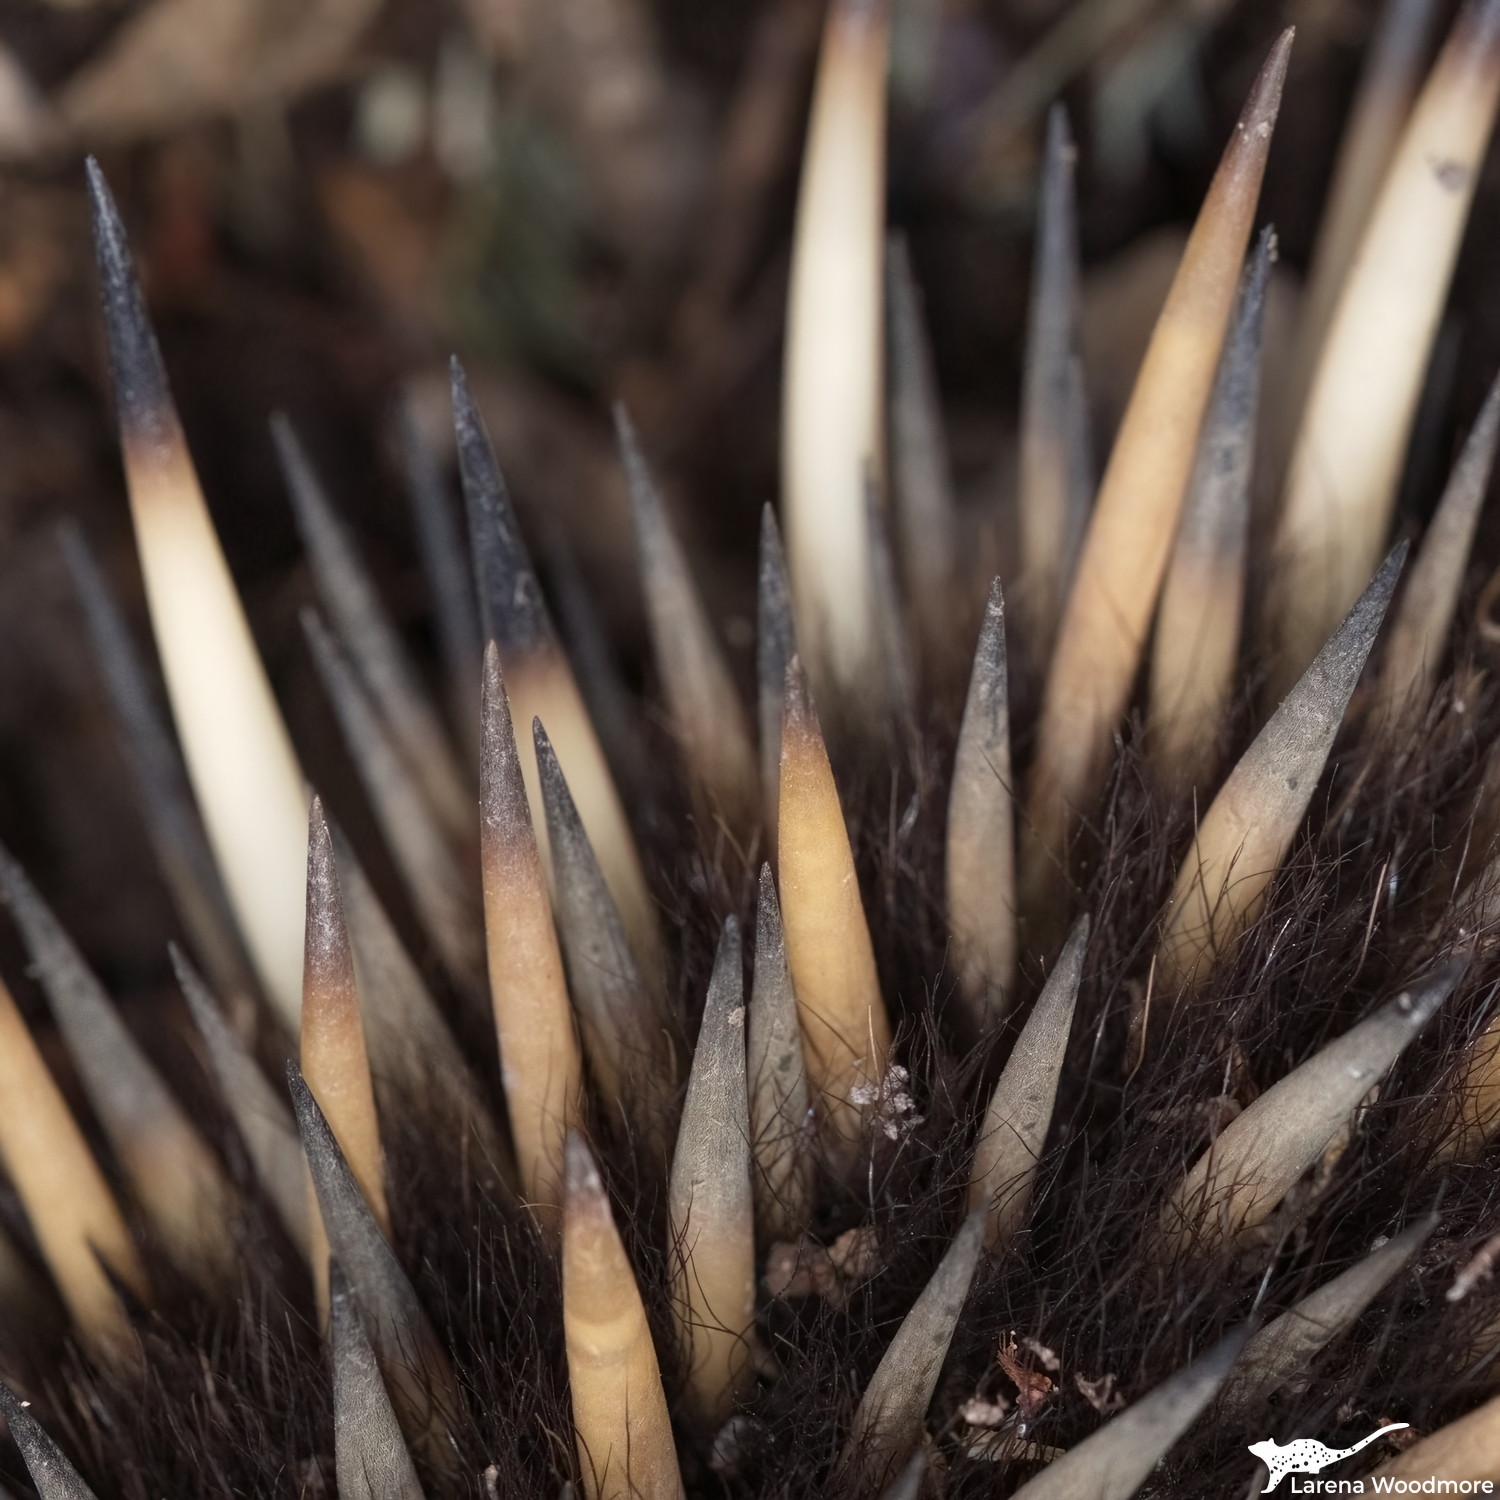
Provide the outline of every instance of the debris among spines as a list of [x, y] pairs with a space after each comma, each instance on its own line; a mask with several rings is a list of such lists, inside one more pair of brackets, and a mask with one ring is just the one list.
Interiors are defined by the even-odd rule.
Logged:
[[310, 1259], [310, 1208], [306, 1169], [294, 1119], [290, 1111], [222, 1015], [216, 1000], [184, 954], [173, 945], [170, 953], [178, 983], [203, 1044], [222, 1101], [245, 1146], [256, 1176], [297, 1250]]
[[674, 1267], [674, 1308], [685, 1353], [689, 1399], [698, 1417], [718, 1428], [753, 1382], [752, 1363], [756, 1284], [755, 1244], [741, 947], [737, 921], [729, 917], [721, 935], [685, 1097], [670, 1176], [669, 1209]]
[[891, 1032], [839, 796], [800, 659], [794, 657], [787, 667], [782, 727], [778, 832], [778, 874], [788, 960], [797, 1003], [809, 1088], [822, 1125], [823, 1145], [841, 1169], [849, 1168], [858, 1152], [865, 1114], [884, 1087]]
[[606, 1193], [588, 1146], [576, 1132], [568, 1133], [567, 1176], [562, 1241], [563, 1322], [579, 1467], [587, 1500], [681, 1500], [683, 1489], [659, 1367], [637, 1281], [617, 1230]]
[[113, 1002], [15, 859], [0, 845], [0, 893], [23, 939], [33, 974], [42, 987], [90, 1103], [129, 1182], [130, 1189], [170, 1258], [209, 1291], [218, 1291], [234, 1278], [235, 1253], [230, 1233], [235, 1201], [222, 1167], [125, 1024]]
[[[303, 999], [299, 1050], [302, 1075], [326, 1119], [377, 1223], [387, 1236], [391, 1234], [384, 1161], [363, 1026], [353, 955], [345, 922], [331, 834], [318, 796], [313, 796], [309, 826]], [[321, 1271], [321, 1254], [313, 1265]]]
[[40, 1500], [98, 1500], [95, 1495], [62, 1452], [30, 1414], [26, 1407], [5, 1384], [0, 1383], [0, 1411], [36, 1488]]
[[1497, 376], [1473, 425], [1412, 564], [1395, 610], [1380, 674], [1378, 712], [1387, 720], [1424, 712], [1444, 658], [1482, 506], [1493, 473], [1500, 436], [1500, 380]]
[[954, 618], [954, 587], [959, 576], [955, 509], [946, 436], [921, 297], [905, 239], [895, 233], [888, 238], [886, 253], [886, 310], [890, 376], [888, 397], [893, 509], [903, 591], [920, 646], [923, 680], [929, 682], [948, 668]]
[[557, 928], [566, 960], [569, 986], [589, 1066], [601, 1098], [651, 1139], [660, 1140], [668, 1131], [676, 1080], [676, 1061], [663, 1004], [653, 994], [635, 962], [620, 915], [607, 886], [553, 747], [540, 721], [533, 721], [533, 737], [553, 860]]
[[1330, 321], [1354, 261], [1421, 82], [1429, 45], [1442, 9], [1434, 0], [1387, 0], [1371, 40], [1363, 73], [1342, 137], [1299, 310], [1299, 326], [1292, 378], [1280, 400], [1293, 425], [1303, 406]]
[[300, 770], [200, 490], [149, 322], [120, 219], [97, 163], [88, 160], [88, 177], [127, 484], [153, 628], [193, 789], [238, 923], [265, 990], [286, 1023], [295, 1030], [301, 983], [302, 869], [305, 858], [306, 811]]
[[337, 516], [288, 418], [279, 412], [271, 418], [271, 432], [297, 526], [316, 580], [319, 596], [379, 718], [412, 776], [420, 784], [429, 808], [451, 838], [462, 839], [471, 832], [473, 800], [445, 732], [379, 594], [347, 525]]
[[483, 963], [481, 922], [471, 882], [453, 847], [434, 816], [411, 770], [350, 662], [314, 610], [302, 612], [303, 628], [318, 674], [343, 731], [344, 740], [424, 928], [451, 979], [467, 994], [478, 993], [482, 985]]
[[1157, 1244], [1163, 1259], [1212, 1252], [1264, 1221], [1354, 1115], [1362, 1099], [1373, 1089], [1455, 989], [1468, 965], [1468, 958], [1457, 958], [1410, 987], [1295, 1068], [1234, 1118], [1192, 1167], [1161, 1213]]
[[1169, 1012], [1181, 996], [1201, 986], [1241, 932], [1258, 915], [1268, 887], [1303, 821], [1351, 698], [1383, 620], [1409, 548], [1403, 540], [1389, 556], [1348, 615], [1239, 760], [1204, 815], [1180, 868], [1163, 927], [1156, 980], [1165, 1000], [1161, 1012]]
[[1235, 687], [1245, 596], [1252, 471], [1258, 428], [1262, 325], [1270, 274], [1278, 253], [1275, 232], [1269, 226], [1261, 233], [1242, 280], [1238, 303], [1198, 443], [1197, 454], [1158, 611], [1154, 633], [1149, 720], [1152, 759], [1168, 787], [1205, 787], [1214, 775]]
[[628, 483], [648, 622], [662, 688], [689, 780], [698, 790], [702, 810], [708, 819], [722, 821], [736, 841], [747, 839], [756, 819], [756, 769], [748, 723], [733, 679], [680, 544], [671, 527], [624, 405], [615, 405], [614, 423]]
[[1251, 1336], [1220, 1393], [1215, 1410], [1216, 1418], [1227, 1426], [1236, 1425], [1266, 1396], [1310, 1377], [1316, 1357], [1329, 1344], [1348, 1330], [1372, 1301], [1405, 1269], [1438, 1226], [1436, 1214], [1427, 1216], [1378, 1247], [1346, 1271], [1315, 1290], [1275, 1320]]
[[763, 864], [759, 879], [753, 977], [749, 1008], [747, 1068], [751, 1137], [753, 1147], [755, 1222], [761, 1244], [796, 1240], [806, 1229], [813, 1213], [813, 1160], [809, 1122], [809, 1094], [800, 1033], [797, 1004], [788, 963], [785, 935], [771, 867]]
[[798, 197], [787, 314], [783, 394], [782, 481], [784, 516], [802, 648], [820, 692], [836, 694], [841, 709], [866, 718], [876, 713], [879, 677], [866, 495], [867, 482], [883, 473], [881, 325], [887, 71], [890, 19], [886, 0], [836, 0], [827, 11]]
[[477, 757], [479, 730], [473, 686], [480, 673], [482, 642], [473, 577], [452, 502], [432, 449], [422, 434], [409, 396], [397, 404], [397, 423], [411, 513], [447, 683], [452, 720], [471, 756]]
[[778, 815], [783, 705], [787, 667], [797, 649], [788, 577], [780, 533], [773, 508], [768, 503], [762, 507], [757, 577], [756, 658], [757, 678], [757, 703], [763, 827], [773, 853]]
[[1212, 1401], [1246, 1342], [1248, 1329], [1228, 1335], [1206, 1354], [1171, 1377], [1051, 1463], [1013, 1494], [1015, 1500], [1130, 1500], [1165, 1455]]
[[[524, 545], [492, 447], [461, 367], [454, 361], [451, 374], [455, 429], [485, 639], [496, 641], [514, 718], [523, 725], [538, 717], [549, 726], [602, 871], [625, 924], [638, 962], [654, 978], [664, 973], [657, 918], [626, 815], [571, 670], [561, 650]], [[545, 814], [534, 752], [523, 744], [522, 766], [545, 867], [552, 869]]]
[[404, 1432], [438, 1471], [451, 1469], [453, 1453], [446, 1434], [447, 1420], [458, 1413], [458, 1394], [451, 1365], [412, 1287], [375, 1219], [328, 1123], [295, 1063], [287, 1062], [288, 1084], [329, 1248], [342, 1269], [356, 1298]]
[[565, 1170], [564, 1147], [567, 1129], [578, 1122], [583, 1092], [581, 1059], [562, 962], [496, 646], [492, 642], [485, 651], [483, 671], [480, 827], [489, 981], [507, 1105], [525, 1196], [538, 1222], [555, 1230], [560, 1218]]
[[104, 1363], [134, 1365], [140, 1349], [112, 1277], [144, 1301], [149, 1294], [145, 1271], [116, 1202], [8, 989], [0, 982], [0, 1158], [80, 1340]]
[[424, 1500], [422, 1491], [353, 1294], [336, 1260], [329, 1266], [330, 1304], [330, 1333], [334, 1418], [335, 1470], [339, 1500]]
[[181, 756], [159, 712], [156, 697], [121, 610], [78, 524], [69, 520], [59, 527], [60, 544], [82, 606], [89, 637], [121, 732], [122, 748], [132, 771], [148, 837], [180, 920], [211, 976], [224, 993], [250, 995], [254, 990], [246, 954], [229, 910], [227, 898], [194, 802]]
[[1330, 322], [1297, 435], [1277, 532], [1272, 608], [1266, 617], [1275, 639], [1273, 692], [1296, 678], [1373, 570], [1388, 537], [1398, 484], [1424, 378], [1500, 97], [1500, 2], [1477, 0], [1464, 6], [1410, 116]]
[[1017, 600], [1032, 670], [1040, 670], [1047, 662], [1087, 521], [1093, 480], [1087, 466], [1087, 403], [1078, 348], [1080, 270], [1074, 181], [1077, 154], [1064, 105], [1055, 103], [1049, 113], [1045, 141], [1020, 413], [1018, 513], [1021, 583]]
[[859, 1475], [866, 1489], [882, 1483], [907, 1462], [913, 1449], [920, 1443], [924, 1420], [980, 1259], [984, 1235], [984, 1220], [976, 1213], [965, 1220], [928, 1283], [901, 1324], [864, 1391], [839, 1462], [842, 1474]]
[[1010, 736], [1009, 675], [1003, 598], [998, 578], [992, 583], [976, 649], [949, 792], [945, 854], [950, 950], [958, 984], [956, 1003], [969, 1040], [987, 1036], [1006, 1013], [1015, 981], [1017, 956], [1014, 786]]
[[969, 1211], [984, 1214], [984, 1242], [991, 1253], [1006, 1247], [1029, 1217], [1036, 1171], [1051, 1123], [1056, 1092], [1068, 1044], [1090, 930], [1089, 918], [1078, 918], [1018, 1038], [990, 1100], [977, 1141], [969, 1191]]
[[1022, 874], [1029, 903], [1045, 909], [1059, 900], [1075, 827], [1092, 811], [1141, 658], [1194, 461], [1197, 435], [1211, 392], [1248, 243], [1289, 59], [1292, 35], [1288, 30], [1274, 47], [1251, 92], [1200, 212], [1146, 354], [1093, 509], [1059, 629], [1039, 721]]

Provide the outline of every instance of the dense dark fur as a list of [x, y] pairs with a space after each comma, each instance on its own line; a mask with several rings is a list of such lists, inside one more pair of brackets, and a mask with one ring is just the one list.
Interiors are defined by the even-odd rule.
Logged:
[[[1133, 1075], [1125, 1071], [1129, 1006], [1146, 981], [1158, 916], [1190, 827], [1190, 808], [1154, 791], [1130, 733], [1091, 839], [1095, 851], [1081, 903], [1096, 919], [1076, 1025], [1032, 1225], [1017, 1247], [980, 1271], [928, 1422], [955, 1496], [990, 1494], [1023, 1478], [1027, 1466], [961, 1456], [972, 1430], [957, 1410], [971, 1396], [1017, 1395], [994, 1356], [1010, 1334], [1056, 1351], [1056, 1390], [1027, 1429], [1037, 1443], [1066, 1448], [1100, 1423], [1073, 1381], [1113, 1375], [1126, 1398], [1140, 1394], [1248, 1317], [1273, 1314], [1436, 1205], [1443, 1224], [1417, 1262], [1322, 1359], [1307, 1390], [1276, 1399], [1243, 1430], [1202, 1420], [1146, 1487], [1155, 1496], [1239, 1492], [1254, 1471], [1243, 1444], [1268, 1435], [1344, 1442], [1389, 1419], [1426, 1431], [1478, 1404], [1494, 1387], [1500, 1293], [1486, 1285], [1455, 1306], [1442, 1296], [1466, 1254], [1500, 1222], [1500, 1182], [1492, 1163], [1438, 1168], [1420, 1127], [1453, 1091], [1455, 1058], [1493, 1009], [1496, 971], [1482, 956], [1437, 1021], [1395, 1069], [1319, 1192], [1298, 1192], [1251, 1248], [1219, 1261], [1167, 1268], [1150, 1263], [1143, 1244], [1160, 1203], [1202, 1149], [1220, 1097], [1244, 1103], [1396, 990], [1453, 941], [1462, 919], [1452, 894], [1484, 860], [1482, 775], [1500, 704], [1467, 677], [1462, 712], [1446, 686], [1425, 723], [1382, 738], [1365, 730], [1357, 700], [1311, 816], [1259, 920], [1201, 998]], [[873, 1223], [884, 1264], [836, 1307], [818, 1298], [767, 1302], [762, 1321], [781, 1374], [761, 1388], [710, 1466], [714, 1434], [680, 1428], [685, 1477], [691, 1494], [819, 1495], [865, 1381], [960, 1220], [976, 1114], [1010, 1037], [960, 1055], [950, 1038], [942, 949], [940, 847], [949, 735], [851, 778], [845, 788], [887, 993], [895, 998], [921, 1121], [878, 1149], [866, 1183], [825, 1199], [819, 1237]], [[238, 1304], [206, 1308], [156, 1259], [163, 1311], [141, 1320], [151, 1367], [144, 1391], [112, 1385], [56, 1340], [6, 1345], [5, 1370], [103, 1497], [312, 1495], [332, 1492], [330, 1389], [305, 1275], [252, 1189], [242, 1156], [220, 1123], [214, 1129], [252, 1204]], [[464, 1377], [470, 1420], [458, 1430], [471, 1494], [553, 1494], [574, 1474], [556, 1268], [529, 1224], [479, 1192], [451, 1144], [426, 1133], [421, 1101], [385, 1102], [400, 1255]], [[675, 848], [654, 828], [659, 892], [684, 939], [680, 992], [691, 1021], [706, 984], [713, 932], [725, 904], [751, 918], [752, 868], [725, 847], [705, 854], [682, 820]], [[662, 1173], [601, 1121], [608, 1173], [664, 1352], [670, 1348]], [[25, 1490], [13, 1455], [6, 1473]]]

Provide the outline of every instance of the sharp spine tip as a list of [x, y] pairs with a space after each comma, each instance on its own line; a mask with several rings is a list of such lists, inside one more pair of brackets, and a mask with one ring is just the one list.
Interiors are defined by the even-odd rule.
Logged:
[[120, 424], [129, 441], [154, 448], [180, 435], [160, 350], [148, 315], [125, 229], [117, 206], [98, 162], [91, 156], [86, 161], [96, 252], [104, 304], [106, 329]]

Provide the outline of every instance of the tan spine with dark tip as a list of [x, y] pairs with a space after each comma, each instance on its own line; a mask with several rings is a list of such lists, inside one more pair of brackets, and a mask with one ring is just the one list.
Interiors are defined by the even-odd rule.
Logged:
[[567, 1183], [562, 1236], [563, 1327], [579, 1465], [586, 1500], [682, 1500], [683, 1488], [658, 1362], [636, 1279], [615, 1224], [608, 1197], [588, 1147], [577, 1133], [570, 1133], [567, 1146]]
[[309, 829], [304, 990], [300, 1036], [300, 1059], [303, 1077], [315, 1097], [377, 1222], [388, 1235], [390, 1226], [384, 1175], [384, 1163], [354, 964], [334, 860], [333, 841], [319, 798], [313, 797]]
[[1045, 690], [1028, 802], [1030, 835], [1025, 843], [1022, 876], [1029, 898], [1040, 907], [1057, 901], [1077, 824], [1091, 813], [1137, 673], [1191, 473], [1201, 421], [1208, 404], [1254, 219], [1291, 50], [1290, 30], [1278, 40], [1254, 85], [1205, 199], [1146, 353], [1099, 489], [1064, 612]]
[[[515, 721], [524, 726], [540, 718], [548, 727], [609, 888], [623, 918], [638, 964], [655, 979], [664, 969], [658, 920], [626, 813], [572, 671], [562, 651], [515, 518], [495, 454], [461, 366], [455, 361], [451, 370], [455, 429], [485, 638], [496, 640]], [[552, 868], [534, 748], [524, 734], [521, 738], [521, 762], [545, 868]]]
[[224, 1169], [197, 1128], [129, 1030], [107, 992], [17, 862], [0, 845], [0, 897], [8, 907], [90, 1103], [127, 1178], [131, 1192], [170, 1258], [207, 1290], [214, 1293], [235, 1282], [235, 1256], [232, 1230], [238, 1206]]
[[480, 827], [489, 982], [508, 1111], [526, 1198], [537, 1221], [556, 1233], [560, 1220], [565, 1170], [564, 1148], [567, 1129], [577, 1124], [583, 1096], [582, 1064], [561, 954], [521, 770], [519, 751], [500, 669], [498, 649], [492, 641], [485, 651], [483, 670]]
[[133, 1364], [140, 1352], [124, 1306], [110, 1279], [112, 1275], [143, 1300], [150, 1295], [145, 1272], [121, 1213], [70, 1111], [7, 988], [0, 983], [0, 1162], [14, 1187], [42, 1255], [83, 1344], [107, 1363]]
[[820, 728], [800, 661], [794, 657], [787, 670], [782, 729], [778, 833], [778, 873], [788, 958], [797, 1002], [811, 1100], [822, 1118], [825, 1148], [845, 1167], [852, 1164], [863, 1129], [863, 1117], [884, 1085], [891, 1034], [842, 808]]
[[126, 479], [153, 627], [190, 778], [231, 903], [261, 981], [286, 1023], [295, 1028], [301, 991], [302, 869], [305, 862], [306, 807], [301, 772], [202, 495], [172, 399], [115, 205], [96, 163], [89, 161], [88, 172]]

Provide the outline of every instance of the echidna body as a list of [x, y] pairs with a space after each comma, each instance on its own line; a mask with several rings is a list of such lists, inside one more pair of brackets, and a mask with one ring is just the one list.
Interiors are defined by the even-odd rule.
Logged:
[[[20, 1457], [5, 1472], [47, 1500], [177, 1497], [891, 1496], [1168, 1497], [1243, 1492], [1259, 1479], [1252, 1441], [1397, 1431], [1335, 1473], [1500, 1483], [1500, 1255], [1493, 755], [1500, 711], [1457, 603], [1496, 442], [1492, 394], [1400, 591], [1408, 540], [1390, 537], [1391, 465], [1367, 477], [1357, 581], [1332, 572], [1307, 594], [1311, 450], [1327, 412], [1345, 412], [1359, 316], [1405, 254], [1420, 274], [1402, 348], [1416, 361], [1468, 207], [1466, 176], [1425, 242], [1405, 220], [1424, 143], [1452, 140], [1471, 174], [1493, 118], [1500, 0], [1466, 6], [1415, 110], [1331, 321], [1270, 562], [1247, 525], [1262, 308], [1274, 237], [1251, 238], [1293, 39], [1280, 39], [1255, 84], [1182, 261], [1085, 529], [1069, 135], [1059, 113], [1048, 126], [1045, 253], [1028, 357], [1019, 578], [971, 578], [954, 542], [940, 423], [910, 262], [881, 232], [887, 7], [833, 0], [824, 39], [792, 264], [782, 522], [766, 512], [759, 555], [755, 701], [747, 700], [629, 416], [615, 413], [677, 795], [643, 809], [638, 764], [587, 711], [464, 370], [451, 383], [474, 583], [461, 573], [438, 474], [409, 443], [438, 587], [454, 723], [445, 718], [284, 418], [275, 437], [321, 601], [307, 637], [419, 950], [415, 956], [300, 766], [212, 532], [108, 187], [89, 165], [131, 503], [181, 764], [79, 537], [67, 540], [185, 932], [216, 985], [173, 949], [207, 1084], [186, 1088], [133, 1037], [24, 870], [0, 849], [0, 889], [50, 1003], [78, 1094], [0, 988], [0, 1162], [9, 1186], [0, 1280], [0, 1403]], [[1239, 647], [1247, 581], [1268, 565], [1280, 617], [1255, 621], [1273, 656]], [[1403, 367], [1378, 394], [1400, 429], [1419, 377]], [[891, 432], [882, 424], [882, 312], [891, 317]], [[1256, 717], [1251, 673], [1285, 680], [1285, 695]], [[1214, 606], [1214, 651], [1180, 638]], [[1129, 710], [1148, 662], [1151, 732]], [[962, 715], [928, 708], [967, 681]]]

